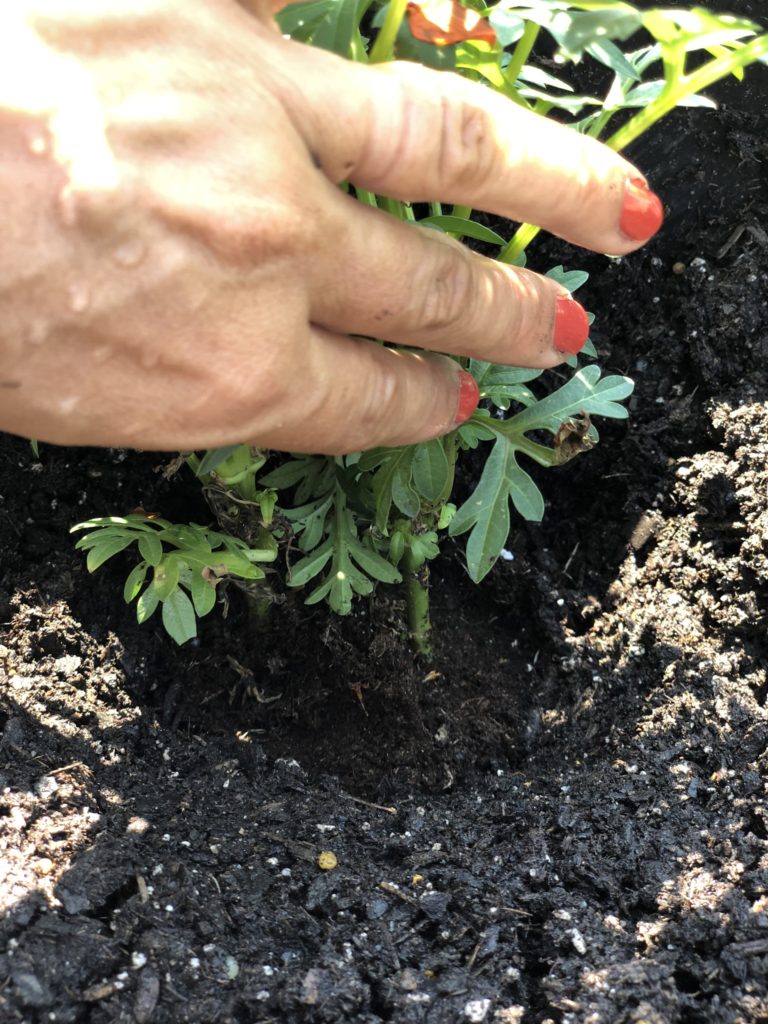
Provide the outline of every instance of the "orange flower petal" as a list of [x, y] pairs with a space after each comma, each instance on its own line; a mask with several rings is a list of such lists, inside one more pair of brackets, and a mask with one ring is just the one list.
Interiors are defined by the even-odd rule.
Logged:
[[419, 3], [415, 2], [409, 3], [407, 10], [410, 30], [416, 39], [438, 46], [445, 46], [468, 40], [482, 40], [494, 45], [497, 40], [493, 29], [487, 20], [474, 11], [464, 7], [456, 0], [423, 0]]

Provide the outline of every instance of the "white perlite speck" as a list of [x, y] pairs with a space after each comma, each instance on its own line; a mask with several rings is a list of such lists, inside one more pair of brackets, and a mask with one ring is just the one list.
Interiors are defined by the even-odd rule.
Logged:
[[469, 1000], [465, 1005], [463, 1011], [466, 1018], [473, 1024], [480, 1024], [485, 1020], [492, 1001], [488, 998]]

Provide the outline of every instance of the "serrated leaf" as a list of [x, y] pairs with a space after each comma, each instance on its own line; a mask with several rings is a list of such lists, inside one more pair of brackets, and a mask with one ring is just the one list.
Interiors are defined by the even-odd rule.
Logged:
[[116, 537], [128, 537], [130, 541], [136, 539], [136, 535], [126, 528], [113, 527], [96, 530], [79, 538], [75, 545], [76, 550], [88, 550], [96, 546], [99, 546]]
[[183, 590], [176, 588], [162, 601], [162, 621], [166, 630], [179, 646], [197, 635], [195, 612], [191, 601]]
[[498, 438], [484, 467], [477, 487], [473, 493], [457, 511], [449, 525], [449, 534], [454, 537], [471, 530], [467, 546], [467, 568], [472, 581], [479, 582], [490, 570], [508, 538], [510, 525], [509, 504], [510, 499], [519, 513], [529, 520], [540, 521], [544, 510], [543, 498], [530, 476], [518, 465], [513, 445], [504, 438]]
[[290, 571], [288, 583], [293, 587], [299, 587], [304, 585], [322, 571], [331, 559], [333, 555], [333, 541], [329, 538], [318, 548], [295, 564]]
[[395, 567], [387, 560], [375, 552], [367, 548], [360, 541], [350, 541], [349, 550], [352, 557], [366, 573], [378, 581], [391, 584], [401, 582], [402, 577]]
[[633, 64], [627, 59], [622, 51], [612, 42], [608, 39], [600, 39], [588, 45], [585, 50], [589, 55], [615, 72], [621, 79], [629, 81], [638, 81], [640, 76]]
[[341, 570], [333, 575], [330, 580], [331, 585], [328, 594], [329, 603], [332, 609], [338, 614], [343, 616], [349, 614], [351, 610], [353, 594], [352, 587], [350, 581]]
[[313, 511], [306, 516], [299, 540], [299, 546], [302, 551], [308, 552], [315, 548], [321, 541], [325, 528], [327, 515], [332, 505], [332, 494], [326, 500], [317, 504]]
[[134, 538], [129, 535], [127, 536], [110, 536], [107, 539], [91, 548], [88, 553], [86, 565], [89, 572], [93, 572], [108, 560], [131, 544]]
[[545, 276], [556, 281], [572, 293], [582, 286], [589, 278], [589, 273], [581, 270], [574, 270], [566, 271], [562, 265], [559, 265], [550, 269]]
[[138, 595], [145, 581], [148, 569], [148, 565], [144, 560], [134, 567], [126, 579], [123, 591], [123, 596], [126, 603], [131, 603]]
[[308, 458], [296, 459], [292, 458], [259, 478], [261, 484], [279, 489], [284, 489], [294, 486], [306, 477], [309, 466]]
[[150, 565], [154, 567], [159, 565], [162, 559], [163, 553], [163, 546], [158, 536], [154, 533], [142, 534], [138, 541], [138, 545], [139, 551], [142, 556]]
[[531, 406], [520, 411], [505, 424], [511, 431], [522, 432], [538, 428], [547, 429], [554, 433], [563, 421], [574, 415], [582, 412], [625, 420], [628, 415], [626, 408], [618, 403], [632, 393], [634, 384], [630, 379], [622, 376], [609, 376], [600, 380], [601, 369], [593, 363], [584, 367], [560, 388]]

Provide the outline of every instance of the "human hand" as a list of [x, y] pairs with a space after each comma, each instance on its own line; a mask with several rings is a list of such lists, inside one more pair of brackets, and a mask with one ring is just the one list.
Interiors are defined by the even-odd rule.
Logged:
[[[438, 233], [404, 224], [347, 197], [336, 185], [343, 180], [394, 198], [458, 203], [540, 225], [578, 245], [619, 255], [639, 247], [661, 223], [661, 205], [632, 165], [600, 144], [516, 107], [491, 91], [455, 76], [401, 63], [364, 67], [281, 38], [266, 17], [253, 18], [232, 0], [142, 0], [26, 0], [0, 15], [0, 201], [10, 213], [0, 264], [4, 288], [0, 326], [0, 428], [51, 442], [187, 450], [241, 442], [290, 451], [337, 453], [422, 440], [448, 431], [473, 412], [477, 388], [444, 352], [522, 366], [553, 367], [586, 339], [584, 311], [552, 280], [483, 258]], [[411, 346], [421, 352], [391, 350], [367, 338]]]

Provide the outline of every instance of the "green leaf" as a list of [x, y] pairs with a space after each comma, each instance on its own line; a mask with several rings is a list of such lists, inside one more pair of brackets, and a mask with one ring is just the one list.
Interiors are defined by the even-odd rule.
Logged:
[[616, 45], [608, 39], [600, 39], [587, 46], [585, 52], [612, 70], [622, 79], [634, 81], [639, 81], [640, 76], [635, 68]]
[[549, 270], [545, 276], [554, 280], [573, 293], [585, 283], [589, 278], [589, 273], [584, 271], [576, 270], [565, 271], [563, 265], [559, 265]]
[[571, 93], [574, 91], [572, 86], [567, 82], [552, 75], [540, 68], [532, 65], [524, 65], [519, 75], [519, 80], [543, 88], [555, 88]]
[[123, 596], [126, 603], [130, 603], [136, 598], [144, 584], [149, 566], [145, 560], [136, 565], [128, 576], [124, 585]]
[[504, 424], [505, 428], [518, 433], [539, 428], [547, 429], [554, 433], [565, 419], [583, 412], [625, 420], [628, 415], [626, 408], [618, 403], [630, 395], [635, 385], [630, 379], [622, 376], [610, 376], [600, 379], [601, 370], [597, 365], [591, 364], [584, 367], [559, 389], [539, 401], [534, 405], [522, 410]]
[[327, 15], [319, 22], [312, 36], [312, 45], [334, 52], [343, 57], [349, 57], [354, 37], [357, 31], [362, 16], [370, 5], [373, 0], [336, 0]]
[[419, 226], [433, 227], [445, 232], [453, 232], [464, 237], [468, 237], [484, 242], [501, 246], [506, 244], [505, 239], [494, 231], [470, 219], [451, 215], [434, 215], [422, 219], [417, 222]]
[[171, 594], [178, 584], [180, 572], [180, 558], [174, 554], [170, 554], [163, 559], [159, 565], [155, 566], [152, 587], [160, 600], [164, 601]]
[[195, 612], [201, 618], [209, 613], [215, 605], [216, 601], [216, 588], [214, 584], [203, 577], [202, 572], [192, 572], [190, 582], [190, 589]]
[[[375, 507], [375, 521], [378, 528], [385, 536], [388, 532], [390, 511], [394, 499], [398, 508], [411, 518], [418, 513], [418, 498], [410, 487], [411, 468], [414, 452], [413, 447], [393, 449], [384, 459], [374, 476], [372, 484]], [[395, 489], [399, 498], [408, 508], [404, 509], [395, 497]], [[365, 454], [358, 465], [364, 465]]]
[[306, 477], [309, 466], [309, 457], [302, 458], [290, 458], [282, 464], [259, 478], [261, 484], [279, 489], [284, 489], [294, 486]]
[[150, 586], [140, 596], [137, 603], [137, 620], [140, 625], [147, 621], [154, 613], [160, 601], [160, 599], [154, 587]]
[[310, 0], [310, 2], [289, 4], [277, 13], [276, 19], [282, 33], [302, 42], [308, 42], [320, 24], [329, 14], [332, 10], [336, 0]]
[[543, 516], [544, 506], [543, 498], [529, 475], [518, 466], [514, 447], [504, 438], [498, 438], [486, 462], [476, 490], [457, 511], [449, 526], [449, 534], [454, 537], [471, 530], [467, 548], [467, 569], [473, 581], [478, 582], [490, 571], [507, 539], [510, 527], [509, 504], [510, 498], [520, 514], [531, 521], [540, 521]]
[[437, 46], [416, 39], [411, 32], [406, 18], [402, 23], [396, 42], [396, 54], [398, 59], [411, 61], [437, 70], [452, 70], [456, 65], [456, 45]]
[[436, 502], [443, 496], [450, 479], [450, 468], [444, 445], [440, 439], [435, 439], [417, 445], [412, 462], [412, 481], [419, 494], [429, 502]]
[[378, 581], [391, 584], [400, 582], [402, 578], [400, 574], [390, 562], [375, 552], [367, 548], [360, 541], [354, 541], [349, 544], [350, 554], [362, 569], [372, 577]]
[[129, 535], [127, 536], [110, 536], [101, 543], [95, 545], [88, 553], [86, 565], [89, 572], [93, 572], [108, 560], [131, 544], [134, 538]]
[[333, 547], [332, 540], [328, 539], [318, 548], [302, 559], [291, 568], [288, 581], [290, 586], [295, 587], [303, 586], [322, 571], [333, 556]]
[[489, 21], [495, 33], [498, 43], [504, 48], [517, 42], [523, 34], [526, 25], [523, 18], [509, 10], [505, 9], [507, 5], [499, 4], [492, 9], [489, 16]]
[[191, 601], [183, 590], [177, 588], [164, 599], [162, 605], [162, 621], [166, 630], [179, 646], [197, 635], [195, 612]]
[[391, 499], [400, 511], [409, 518], [414, 518], [419, 514], [420, 504], [418, 496], [411, 483], [412, 473], [412, 464], [413, 452], [409, 452], [407, 461], [403, 460], [398, 463], [397, 469], [392, 478]]
[[224, 462], [242, 446], [236, 444], [229, 446], [208, 450], [204, 455], [196, 471], [196, 476], [200, 478], [209, 474]]
[[142, 556], [151, 566], [155, 567], [159, 565], [162, 559], [163, 553], [163, 547], [161, 541], [155, 533], [146, 533], [141, 536], [138, 541], [138, 545], [139, 551]]

